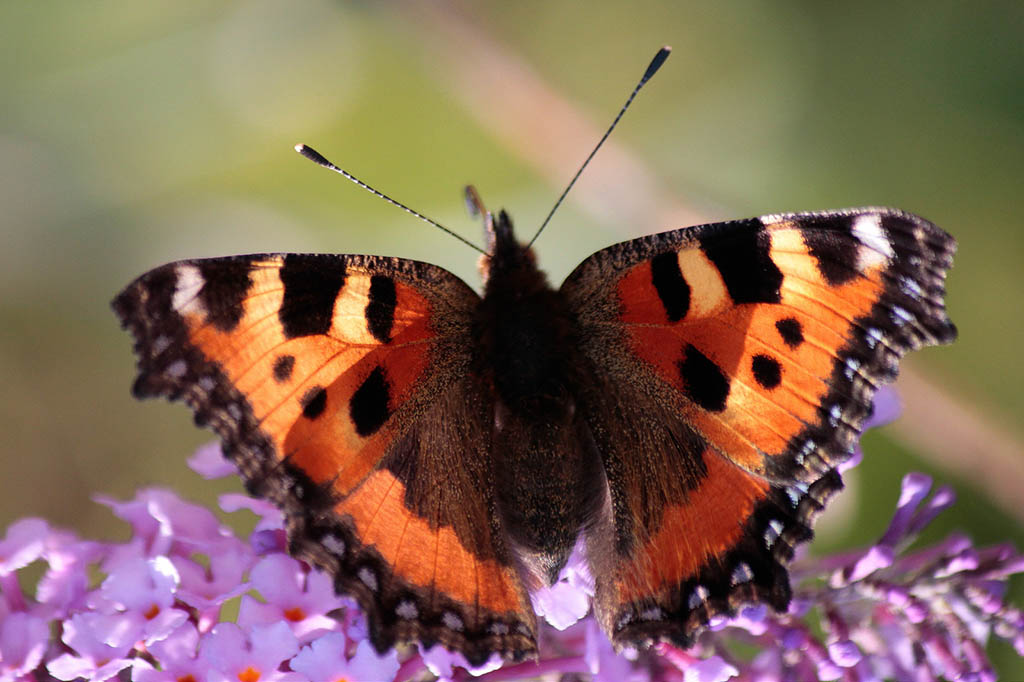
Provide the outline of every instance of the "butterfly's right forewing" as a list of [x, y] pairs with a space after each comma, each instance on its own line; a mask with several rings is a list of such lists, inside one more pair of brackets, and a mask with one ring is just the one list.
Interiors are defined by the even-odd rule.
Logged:
[[645, 237], [608, 248], [586, 259], [561, 287], [581, 323], [583, 348], [596, 381], [581, 405], [605, 464], [611, 499], [610, 517], [589, 534], [597, 582], [596, 610], [610, 636], [620, 645], [667, 638], [685, 644], [716, 613], [730, 613], [743, 603], [760, 600], [782, 609], [790, 600], [786, 568], [795, 545], [810, 538], [813, 518], [842, 483], [835, 467], [850, 455], [878, 384], [894, 379], [899, 358], [911, 348], [952, 341], [956, 333], [944, 310], [944, 279], [956, 244], [945, 232], [919, 217], [891, 209], [869, 209], [781, 215], [688, 228]]

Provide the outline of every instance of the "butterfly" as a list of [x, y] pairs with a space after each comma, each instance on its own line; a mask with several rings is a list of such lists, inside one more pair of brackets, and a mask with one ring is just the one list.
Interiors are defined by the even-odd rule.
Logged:
[[784, 214], [670, 230], [610, 246], [586, 258], [557, 289], [548, 284], [531, 247], [518, 242], [508, 213], [487, 216], [482, 296], [450, 272], [425, 262], [367, 255], [269, 254], [180, 261], [155, 268], [128, 285], [113, 301], [113, 309], [135, 340], [139, 371], [133, 394], [185, 401], [199, 423], [215, 430], [250, 491], [275, 503], [285, 512], [291, 553], [332, 574], [337, 592], [353, 596], [367, 613], [371, 641], [381, 651], [408, 640], [442, 645], [479, 664], [495, 653], [512, 660], [536, 655], [538, 629], [529, 594], [555, 581], [579, 539], [595, 582], [594, 611], [601, 628], [618, 648], [665, 640], [688, 647], [711, 618], [755, 601], [785, 609], [792, 595], [786, 567], [797, 545], [811, 539], [813, 520], [843, 483], [836, 467], [850, 456], [879, 384], [894, 380], [900, 358], [910, 349], [951, 342], [957, 334], [944, 309], [945, 280], [956, 242], [931, 222], [896, 209], [864, 208], [829, 212]]

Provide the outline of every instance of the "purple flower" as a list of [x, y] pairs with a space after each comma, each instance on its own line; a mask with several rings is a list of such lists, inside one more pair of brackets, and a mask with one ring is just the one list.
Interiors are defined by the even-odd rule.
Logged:
[[4, 538], [0, 543], [0, 576], [6, 576], [38, 559], [43, 554], [45, 537], [48, 531], [48, 524], [41, 519], [27, 518], [15, 522], [8, 529]]
[[[134, 531], [133, 544], [141, 544], [142, 552], [149, 556], [166, 555], [189, 556], [192, 552], [226, 551], [238, 551], [240, 542], [233, 535], [230, 530], [220, 524], [212, 512], [202, 507], [185, 502], [169, 491], [157, 489], [145, 489], [140, 492], [133, 501], [122, 503], [104, 496], [98, 496], [97, 501], [111, 508], [115, 515], [130, 523]], [[128, 557], [136, 551], [130, 546], [117, 548]], [[120, 559], [116, 552], [107, 559], [115, 562]]]
[[260, 518], [254, 530], [261, 531], [280, 531], [284, 529], [284, 518], [280, 510], [269, 502], [238, 493], [229, 493], [219, 496], [218, 503], [222, 510], [229, 513], [241, 510], [248, 510]]
[[618, 654], [613, 648], [610, 642], [597, 625], [595, 619], [588, 619], [586, 626], [585, 646], [583, 656], [584, 661], [595, 682], [646, 682], [650, 678], [643, 669], [637, 668], [634, 663], [637, 654], [633, 651], [632, 660], [627, 656]]
[[246, 552], [212, 554], [206, 566], [187, 558], [178, 556], [170, 558], [181, 579], [174, 597], [200, 612], [216, 612], [225, 601], [239, 596], [249, 589], [249, 583], [242, 578], [255, 560], [255, 556]]
[[6, 600], [5, 606], [11, 610], [24, 610], [25, 600], [19, 584], [16, 572], [34, 561], [41, 556], [48, 527], [46, 523], [38, 519], [28, 518], [14, 523], [9, 527], [5, 537], [0, 543], [0, 588]]
[[[656, 646], [656, 651], [664, 660], [668, 664], [675, 667], [682, 675], [683, 682], [724, 682], [739, 674], [737, 668], [717, 655], [712, 655], [702, 659], [676, 647], [663, 643]], [[765, 653], [778, 653], [777, 649]]]
[[890, 385], [882, 385], [876, 392], [872, 402], [872, 411], [863, 424], [864, 430], [894, 422], [902, 412], [902, 402], [896, 389]]
[[998, 605], [991, 600], [991, 591], [981, 599], [972, 599], [991, 585], [987, 572], [1021, 568], [1015, 551], [976, 550], [967, 538], [955, 535], [935, 546], [911, 552], [901, 551], [936, 513], [953, 502], [950, 490], [941, 487], [930, 500], [931, 479], [923, 474], [906, 475], [894, 518], [878, 543], [858, 553], [794, 564], [793, 577], [810, 576], [824, 568], [832, 569], [825, 587], [810, 582], [796, 586], [797, 598], [813, 601], [826, 617], [820, 622], [825, 635], [827, 656], [818, 656], [814, 637], [801, 644], [807, 662], [816, 666], [818, 679], [833, 679], [842, 674], [838, 668], [854, 670], [861, 679], [984, 679], [994, 674], [979, 644], [999, 629], [1000, 619], [994, 615], [1006, 611], [1000, 595]]
[[685, 670], [684, 682], [725, 682], [740, 674], [738, 670], [718, 656], [712, 656], [696, 661]]
[[72, 680], [80, 677], [89, 680], [106, 680], [132, 664], [128, 656], [134, 644], [141, 639], [142, 632], [140, 624], [135, 621], [111, 614], [91, 613], [76, 613], [63, 624], [63, 642], [74, 652], [62, 654], [47, 664], [48, 673], [61, 680]]
[[92, 608], [101, 611], [121, 614], [125, 617], [138, 621], [142, 631], [142, 639], [148, 644], [164, 638], [186, 621], [188, 613], [172, 607], [179, 580], [175, 567], [167, 557], [158, 556], [152, 559], [138, 558], [121, 562], [104, 580], [98, 593], [91, 603]]
[[132, 682], [180, 682], [205, 679], [209, 664], [198, 657], [199, 632], [193, 623], [185, 623], [167, 637], [150, 645], [147, 652], [159, 663], [159, 669], [144, 658], [133, 659]]
[[250, 577], [251, 586], [260, 593], [266, 603], [261, 603], [247, 595], [242, 597], [238, 621], [242, 625], [268, 624], [278, 622], [288, 623], [296, 637], [304, 643], [338, 627], [338, 621], [326, 614], [342, 607], [344, 601], [334, 593], [332, 578], [321, 572], [304, 570], [299, 561], [282, 554], [276, 554], [262, 558], [253, 568]]
[[852, 640], [846, 640], [836, 641], [828, 646], [828, 650], [829, 658], [837, 665], [844, 668], [850, 668], [856, 666], [863, 658], [860, 649]]
[[0, 678], [17, 679], [35, 669], [41, 661], [50, 639], [49, 625], [45, 619], [22, 611], [10, 614], [0, 614], [0, 668]]
[[291, 661], [292, 669], [304, 675], [312, 682], [333, 682], [337, 680], [373, 680], [381, 682], [388, 682], [394, 679], [400, 668], [397, 653], [393, 650], [384, 655], [378, 655], [368, 641], [360, 641], [355, 649], [355, 653], [350, 657], [345, 656], [346, 646], [345, 638], [341, 633], [333, 632], [324, 635], [303, 648]]
[[578, 542], [565, 566], [561, 571], [558, 580], [549, 587], [545, 587], [531, 594], [532, 605], [537, 615], [544, 618], [548, 623], [558, 630], [563, 630], [574, 624], [586, 615], [590, 608], [591, 599], [594, 594], [594, 583], [589, 571], [585, 556], [585, 543], [582, 538]]
[[[863, 424], [863, 430], [890, 423], [897, 419], [902, 410], [902, 404], [897, 391], [891, 386], [885, 385], [878, 388], [872, 403], [872, 411]], [[863, 458], [863, 451], [858, 441], [849, 458], [840, 464], [838, 468], [841, 473], [849, 470], [859, 465]]]
[[304, 679], [298, 674], [280, 671], [281, 664], [298, 653], [298, 642], [287, 623], [281, 622], [263, 626], [257, 625], [246, 631], [231, 622], [217, 624], [208, 636], [203, 639], [200, 649], [200, 656], [209, 666], [208, 675], [211, 680], [218, 682], [298, 682]]
[[186, 461], [187, 466], [207, 480], [211, 480], [237, 474], [237, 467], [224, 456], [220, 441], [211, 441], [199, 447]]
[[499, 656], [495, 654], [482, 664], [478, 666], [471, 666], [461, 653], [449, 651], [438, 644], [425, 650], [419, 645], [421, 659], [428, 670], [439, 678], [439, 682], [451, 681], [455, 674], [455, 668], [461, 668], [467, 671], [472, 675], [479, 676], [491, 671], [497, 670], [502, 667], [503, 662]]
[[911, 522], [916, 514], [921, 503], [927, 496], [932, 484], [931, 478], [924, 474], [912, 473], [904, 477], [901, 487], [901, 492], [896, 513], [890, 523], [889, 527], [878, 544], [884, 547], [892, 547], [908, 535], [911, 529]]
[[47, 568], [36, 588], [36, 598], [40, 604], [45, 605], [53, 616], [65, 617], [70, 613], [84, 608], [90, 581], [87, 572], [87, 567], [100, 561], [106, 551], [102, 543], [79, 540], [74, 534], [64, 531], [50, 529], [45, 539], [43, 557], [47, 564]]

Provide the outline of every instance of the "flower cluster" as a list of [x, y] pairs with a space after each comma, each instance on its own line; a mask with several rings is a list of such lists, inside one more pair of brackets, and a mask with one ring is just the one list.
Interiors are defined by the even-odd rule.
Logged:
[[[411, 646], [379, 655], [368, 642], [366, 620], [352, 601], [334, 594], [329, 577], [286, 555], [281, 515], [268, 504], [242, 495], [224, 495], [220, 505], [227, 512], [246, 508], [260, 516], [254, 532], [244, 541], [220, 523], [212, 512], [159, 489], [142, 490], [129, 502], [99, 499], [134, 530], [125, 543], [90, 542], [32, 517], [12, 524], [0, 544], [0, 680], [132, 679], [141, 682], [240, 682], [441, 679], [515, 680], [555, 673], [584, 675], [599, 681], [723, 682], [727, 680], [994, 680], [983, 646], [992, 635], [1008, 640], [1024, 655], [1024, 614], [1004, 602], [1007, 576], [1024, 570], [1024, 557], [1007, 545], [978, 549], [964, 536], [954, 536], [932, 547], [907, 551], [916, 534], [953, 501], [952, 491], [941, 487], [930, 496], [931, 480], [921, 474], [907, 475], [892, 523], [877, 543], [867, 549], [824, 558], [799, 557], [791, 567], [795, 596], [787, 614], [756, 606], [712, 623], [693, 648], [684, 650], [663, 644], [646, 651], [615, 652], [588, 612], [594, 583], [578, 551], [556, 584], [534, 596], [534, 608], [543, 619], [539, 661], [505, 665], [496, 660], [471, 670], [464, 659], [439, 647], [424, 651]], [[232, 472], [216, 446], [207, 446], [192, 459], [192, 467], [209, 478]], [[42, 577], [29, 586], [25, 567], [42, 563]], [[876, 421], [890, 410], [880, 402]]]
[[[991, 633], [1008, 640], [1024, 656], [1024, 613], [1003, 602], [1008, 576], [1024, 571], [1024, 557], [1008, 544], [976, 549], [964, 535], [954, 535], [936, 545], [910, 552], [906, 550], [921, 530], [940, 512], [955, 501], [951, 490], [942, 486], [929, 497], [932, 480], [923, 474], [906, 475], [895, 514], [880, 541], [866, 549], [818, 559], [801, 558], [790, 567], [795, 594], [787, 614], [774, 614], [761, 607], [748, 608], [738, 616], [711, 628], [691, 656], [716, 655], [743, 679], [770, 680], [972, 680], [996, 679], [983, 648]], [[750, 661], [732, 661], [728, 654], [739, 640], [753, 645], [759, 652]]]
[[[366, 627], [355, 605], [334, 594], [331, 579], [286, 555], [279, 513], [247, 497], [244, 506], [260, 511], [264, 517], [247, 542], [240, 540], [207, 509], [185, 502], [166, 490], [143, 490], [131, 502], [100, 501], [133, 527], [133, 537], [127, 543], [100, 543], [80, 539], [34, 518], [13, 523], [0, 545], [0, 679], [106, 680], [116, 676], [146, 682], [218, 680], [253, 682], [320, 680], [393, 680], [401, 668], [396, 651], [380, 657], [366, 641]], [[43, 561], [46, 568], [31, 597], [22, 590], [17, 572], [35, 561]], [[243, 507], [233, 496], [225, 496], [224, 507]], [[223, 617], [227, 610], [235, 615], [230, 621]]]

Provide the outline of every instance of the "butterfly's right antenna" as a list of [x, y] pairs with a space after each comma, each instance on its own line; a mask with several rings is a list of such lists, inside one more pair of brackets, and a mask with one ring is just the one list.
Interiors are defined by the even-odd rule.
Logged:
[[586, 167], [609, 136], [633, 101], [640, 90], [662, 65], [668, 57], [671, 51], [671, 47], [665, 46], [659, 50], [650, 63], [642, 77], [629, 96], [627, 100], [607, 130], [585, 160], [560, 196], [527, 246], [531, 246], [535, 242], [578, 179]]
[[363, 188], [389, 203], [426, 222], [438, 228], [482, 254], [487, 255], [485, 251], [476, 245], [437, 222], [382, 193], [331, 162], [313, 148], [303, 144], [297, 144], [294, 149], [304, 157], [323, 167], [336, 172]]

